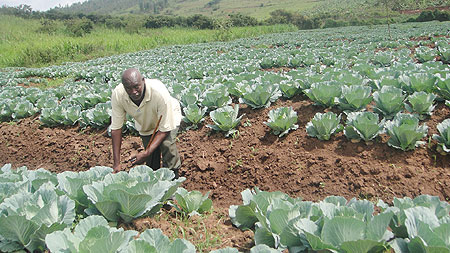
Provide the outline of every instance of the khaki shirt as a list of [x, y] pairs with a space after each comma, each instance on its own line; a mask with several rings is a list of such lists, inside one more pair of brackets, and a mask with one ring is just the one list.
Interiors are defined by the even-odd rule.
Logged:
[[111, 96], [112, 112], [112, 117], [111, 130], [116, 130], [121, 129], [126, 119], [126, 112], [135, 120], [135, 126], [141, 135], [152, 135], [161, 114], [162, 118], [158, 130], [163, 132], [167, 132], [173, 130], [180, 125], [182, 117], [179, 101], [172, 97], [169, 93], [167, 89], [161, 81], [154, 79], [145, 79], [145, 91], [144, 98], [138, 107], [130, 98], [126, 92], [123, 84], [118, 85], [113, 91]]

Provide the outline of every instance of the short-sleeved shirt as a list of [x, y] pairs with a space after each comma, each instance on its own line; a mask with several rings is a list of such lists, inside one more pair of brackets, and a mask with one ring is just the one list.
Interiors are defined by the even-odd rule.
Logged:
[[119, 84], [113, 91], [111, 96], [112, 112], [112, 118], [111, 129], [116, 130], [121, 129], [126, 119], [126, 112], [135, 120], [135, 126], [141, 135], [152, 135], [160, 116], [162, 117], [158, 130], [163, 132], [167, 132], [176, 129], [180, 124], [182, 117], [179, 101], [171, 96], [167, 89], [161, 81], [154, 79], [145, 79], [145, 91], [144, 98], [138, 107], [130, 98], [126, 92], [123, 84]]

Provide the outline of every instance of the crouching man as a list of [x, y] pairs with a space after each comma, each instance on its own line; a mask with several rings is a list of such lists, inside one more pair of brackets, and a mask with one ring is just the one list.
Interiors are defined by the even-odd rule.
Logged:
[[[111, 126], [113, 158], [113, 168], [115, 173], [121, 170], [120, 156], [120, 152], [122, 140], [122, 127], [126, 119], [127, 112], [135, 121], [135, 125], [143, 141], [144, 151], [130, 157], [134, 161], [133, 165], [141, 164], [145, 164], [155, 170], [161, 168], [161, 155], [162, 157], [162, 166], [173, 170], [177, 178], [181, 162], [176, 145], [176, 137], [182, 117], [180, 107], [179, 101], [171, 96], [167, 89], [161, 81], [154, 79], [145, 79], [138, 70], [133, 67], [124, 71], [122, 75], [122, 83], [117, 86], [113, 91], [111, 96], [112, 112], [112, 121]], [[159, 125], [152, 142], [148, 149], [145, 149], [150, 141], [159, 121]]]

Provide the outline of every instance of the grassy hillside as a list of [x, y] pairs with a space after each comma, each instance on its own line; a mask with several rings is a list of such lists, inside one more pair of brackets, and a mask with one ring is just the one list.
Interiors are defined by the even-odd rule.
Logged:
[[435, 0], [421, 1], [399, 0], [394, 1], [374, 0], [125, 0], [89, 0], [82, 3], [76, 3], [69, 7], [58, 9], [68, 13], [80, 13], [117, 14], [125, 14], [136, 13], [173, 15], [188, 16], [196, 14], [200, 14], [208, 16], [223, 17], [233, 13], [239, 13], [251, 16], [260, 19], [264, 19], [269, 17], [271, 12], [280, 9], [300, 13], [307, 16], [316, 15], [337, 15], [341, 14], [361, 17], [372, 16], [378, 12], [385, 12], [387, 7], [396, 12], [404, 10], [413, 10], [431, 8], [442, 6], [450, 6], [448, 0]]
[[[304, 11], [312, 8], [320, 1], [302, 0], [283, 0], [279, 1], [269, 0], [203, 0], [191, 1], [187, 0], [185, 1], [177, 1], [174, 5], [169, 8], [165, 9], [163, 13], [169, 13], [179, 15], [199, 14], [215, 16], [225, 16], [234, 13], [240, 13], [254, 17], [259, 19], [263, 19], [269, 17], [270, 12], [280, 9], [299, 11]], [[214, 3], [216, 4], [209, 4]]]
[[275, 10], [280, 9], [295, 11], [304, 11], [312, 8], [323, 0], [314, 1], [310, 0], [216, 0], [129, 0], [125, 1], [115, 0], [89, 0], [85, 2], [73, 4], [72, 6], [58, 9], [68, 13], [74, 13], [78, 12], [87, 13], [112, 14], [146, 13], [153, 14], [159, 14], [187, 16], [195, 14], [200, 14], [210, 16], [222, 17], [232, 13], [240, 13], [261, 19], [269, 17], [269, 13]]

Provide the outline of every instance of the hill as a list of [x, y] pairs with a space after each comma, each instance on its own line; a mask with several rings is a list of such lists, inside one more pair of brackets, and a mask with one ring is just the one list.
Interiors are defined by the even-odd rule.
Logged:
[[244, 0], [240, 1], [234, 0], [124, 0], [89, 0], [82, 3], [76, 3], [69, 6], [57, 9], [67, 13], [75, 13], [79, 12], [86, 13], [109, 14], [133, 14], [141, 13], [175, 15], [185, 16], [199, 14], [210, 16], [225, 16], [232, 13], [240, 13], [259, 18], [263, 18], [268, 17], [270, 12], [279, 9], [302, 11], [310, 9], [320, 2], [324, 2], [324, 0], [315, 1], [307, 0], [282, 0], [278, 1], [268, 0]]
[[381, 16], [385, 14], [387, 8], [398, 14], [407, 12], [413, 10], [421, 10], [429, 8], [448, 7], [447, 1], [436, 0], [424, 1], [418, 1], [398, 0], [394, 1], [372, 0], [280, 0], [278, 1], [270, 0], [166, 0], [89, 0], [82, 3], [75, 3], [69, 6], [59, 7], [51, 10], [57, 10], [65, 13], [104, 14], [122, 15], [125, 14], [138, 14], [188, 16], [198, 14], [216, 17], [225, 17], [230, 14], [234, 14], [238, 13], [261, 19], [269, 18], [271, 12], [278, 10], [283, 10], [296, 13], [300, 13], [306, 16], [323, 16], [336, 17], [344, 15], [348, 17], [367, 18]]

